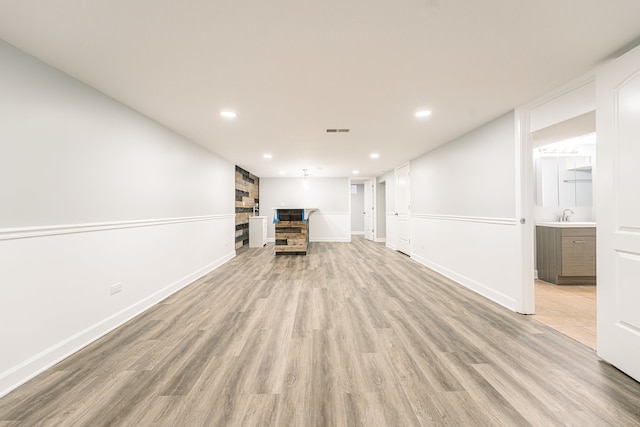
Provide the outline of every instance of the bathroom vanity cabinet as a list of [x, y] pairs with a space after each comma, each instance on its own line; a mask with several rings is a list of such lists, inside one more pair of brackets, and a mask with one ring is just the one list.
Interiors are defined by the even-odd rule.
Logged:
[[539, 279], [559, 285], [579, 284], [581, 285], [596, 284], [596, 227], [578, 227], [571, 225], [562, 226], [563, 222], [558, 225], [552, 226], [536, 225], [536, 247], [538, 274]]

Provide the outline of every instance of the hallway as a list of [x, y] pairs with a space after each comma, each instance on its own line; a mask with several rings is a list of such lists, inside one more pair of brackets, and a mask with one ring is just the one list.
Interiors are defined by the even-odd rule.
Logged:
[[511, 312], [434, 273], [405, 256], [358, 237], [350, 243], [311, 243], [307, 256], [272, 256], [273, 246], [242, 251], [236, 258], [0, 399], [0, 425], [18, 425], [167, 426], [278, 425], [317, 426], [348, 425], [467, 425], [471, 426], [578, 425], [640, 425], [640, 384], [598, 359], [593, 350], [528, 317]]

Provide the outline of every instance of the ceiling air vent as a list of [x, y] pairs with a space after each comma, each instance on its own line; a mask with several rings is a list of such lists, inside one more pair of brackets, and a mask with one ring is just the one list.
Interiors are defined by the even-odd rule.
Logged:
[[329, 133], [346, 133], [350, 132], [350, 129], [326, 129], [326, 132]]

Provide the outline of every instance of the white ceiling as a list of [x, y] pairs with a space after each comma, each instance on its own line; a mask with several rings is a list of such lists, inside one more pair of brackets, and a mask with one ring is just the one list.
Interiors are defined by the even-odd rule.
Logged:
[[[377, 176], [587, 72], [603, 60], [617, 55], [640, 40], [640, 1], [636, 0], [326, 0], [181, 0], [0, 0], [0, 38], [94, 87], [259, 176], [302, 176], [302, 168], [308, 168], [311, 176], [349, 176], [356, 168], [362, 176]], [[236, 120], [223, 120], [218, 113], [225, 108], [237, 111]], [[431, 118], [416, 119], [413, 112], [427, 107], [433, 111]], [[327, 134], [326, 128], [350, 128], [350, 133]], [[380, 152], [379, 160], [369, 159], [370, 152]], [[261, 157], [267, 152], [274, 156], [270, 161]]]

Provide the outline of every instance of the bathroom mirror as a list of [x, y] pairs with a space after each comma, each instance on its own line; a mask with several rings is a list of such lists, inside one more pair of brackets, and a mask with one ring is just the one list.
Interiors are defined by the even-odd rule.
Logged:
[[593, 202], [592, 168], [595, 156], [595, 133], [584, 137], [567, 140], [537, 148], [534, 153], [535, 163], [537, 194], [537, 204], [546, 207], [557, 207], [592, 206]]
[[590, 157], [576, 156], [539, 157], [536, 162], [536, 170], [538, 189], [538, 204], [545, 207], [592, 206], [592, 167], [590, 163]]

